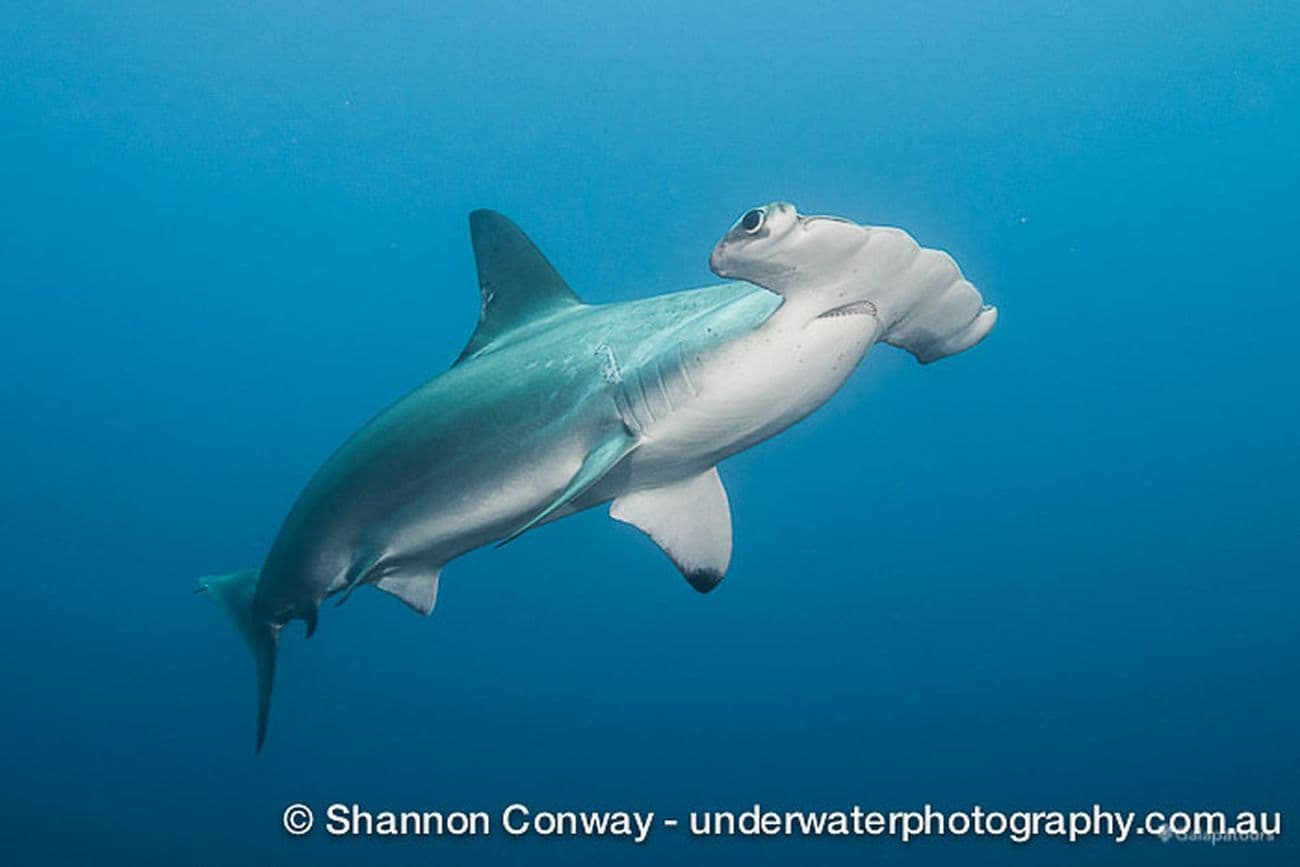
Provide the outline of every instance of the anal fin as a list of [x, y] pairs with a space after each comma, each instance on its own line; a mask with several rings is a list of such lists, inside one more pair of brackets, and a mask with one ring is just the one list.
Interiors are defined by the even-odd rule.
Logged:
[[694, 589], [702, 593], [709, 592], [722, 580], [729, 565], [732, 548], [732, 533], [730, 509], [725, 490], [715, 467], [699, 475], [663, 486], [630, 492], [615, 499], [610, 508], [610, 517], [640, 528], [670, 557]]

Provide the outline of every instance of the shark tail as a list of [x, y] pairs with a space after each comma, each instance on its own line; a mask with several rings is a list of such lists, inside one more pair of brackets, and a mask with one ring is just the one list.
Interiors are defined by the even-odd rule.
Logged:
[[206, 576], [198, 580], [195, 593], [206, 593], [229, 617], [241, 634], [254, 657], [257, 673], [258, 704], [256, 750], [259, 754], [265, 740], [275, 669], [279, 630], [270, 622], [260, 620], [253, 615], [253, 600], [259, 577], [259, 570], [249, 569], [223, 575]]

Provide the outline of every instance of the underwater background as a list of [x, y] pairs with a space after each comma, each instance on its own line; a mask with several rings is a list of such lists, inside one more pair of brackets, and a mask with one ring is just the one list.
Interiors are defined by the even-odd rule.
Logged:
[[[1293, 3], [661, 3], [0, 3], [0, 543], [3, 547], [0, 859], [9, 864], [547, 863], [1088, 864], [1296, 863], [1295, 836], [1254, 844], [976, 839], [698, 839], [657, 830], [642, 847], [620, 839], [293, 839], [279, 825], [286, 804], [346, 801], [377, 809], [641, 809], [682, 816], [692, 809], [970, 809], [1272, 810], [1300, 819], [1300, 371], [1297, 195], [1300, 191], [1300, 7]], [[734, 511], [735, 555], [726, 582], [702, 598], [640, 533], [594, 510], [452, 563], [429, 620], [374, 590], [323, 612], [316, 637], [285, 632], [267, 749], [254, 757], [254, 666], [225, 617], [191, 590], [196, 576], [258, 565], [297, 491], [331, 450], [382, 406], [449, 366], [470, 334], [479, 306], [465, 213], [486, 206], [514, 217], [584, 299], [610, 302], [710, 283], [709, 249], [745, 208], [775, 199], [868, 223], [897, 225], [952, 254], [1002, 318], [981, 346], [929, 367], [879, 346], [833, 402], [803, 424], [721, 466]]]

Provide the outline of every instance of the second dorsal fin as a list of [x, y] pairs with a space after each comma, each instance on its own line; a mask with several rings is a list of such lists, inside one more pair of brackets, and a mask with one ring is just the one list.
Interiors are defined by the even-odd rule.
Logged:
[[489, 210], [474, 210], [469, 216], [471, 239], [476, 262], [482, 302], [479, 324], [456, 363], [475, 355], [506, 334], [530, 322], [568, 308], [580, 306], [581, 301], [533, 243], [514, 223], [500, 213]]

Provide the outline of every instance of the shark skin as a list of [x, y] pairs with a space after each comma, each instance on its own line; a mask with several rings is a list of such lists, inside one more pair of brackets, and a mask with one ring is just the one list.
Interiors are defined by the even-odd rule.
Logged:
[[695, 589], [706, 593], [720, 582], [730, 562], [731, 512], [716, 466], [721, 461], [784, 430], [823, 404], [844, 382], [876, 341], [891, 342], [927, 362], [966, 349], [985, 335], [997, 317], [944, 253], [920, 248], [901, 230], [858, 226], [836, 218], [801, 217], [790, 205], [775, 203], [748, 211], [719, 242], [710, 260], [716, 274], [745, 280], [613, 304], [583, 304], [515, 224], [493, 211], [476, 211], [469, 217], [483, 305], [478, 327], [455, 365], [386, 409], [355, 433], [324, 463], [293, 504], [261, 568], [201, 578], [198, 585], [228, 613], [254, 654], [258, 673], [257, 750], [264, 745], [279, 635], [290, 620], [303, 619], [311, 636], [324, 601], [372, 584], [426, 615], [433, 609], [442, 567], [461, 554], [606, 502], [613, 518], [639, 527], [664, 550]]

